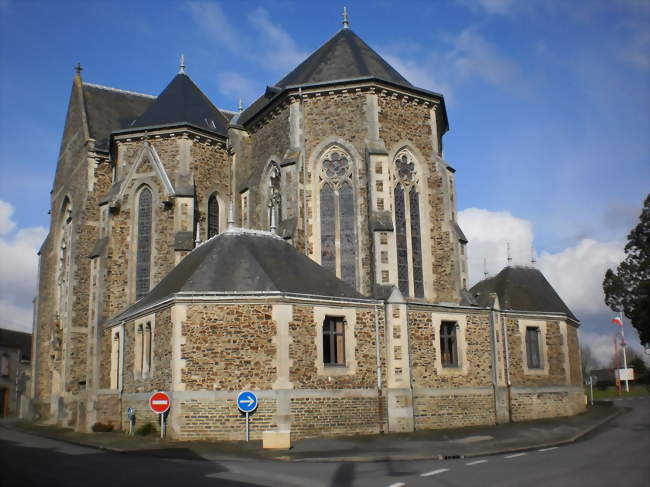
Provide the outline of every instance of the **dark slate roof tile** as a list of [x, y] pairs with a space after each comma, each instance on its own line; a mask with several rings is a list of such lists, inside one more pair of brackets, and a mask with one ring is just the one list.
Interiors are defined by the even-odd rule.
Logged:
[[275, 85], [282, 88], [294, 85], [300, 85], [339, 80], [372, 77], [407, 86], [413, 86], [349, 28], [342, 29]]
[[472, 287], [470, 291], [480, 306], [491, 306], [490, 294], [496, 292], [501, 309], [517, 311], [563, 313], [573, 320], [577, 322], [578, 320], [539, 270], [531, 267], [517, 266], [505, 268], [495, 276], [481, 281]]
[[227, 136], [228, 120], [198, 87], [186, 73], [178, 73], [153, 103], [129, 128], [139, 128], [156, 127], [186, 123], [223, 136]]
[[155, 100], [154, 96], [131, 92], [88, 83], [83, 83], [83, 92], [90, 135], [96, 141], [95, 146], [96, 150], [103, 151], [109, 151], [109, 137], [111, 132], [128, 127], [132, 122], [146, 111]]
[[215, 293], [277, 292], [303, 294], [341, 298], [366, 299], [351, 286], [307, 257], [281, 238], [264, 232], [242, 231], [237, 230], [224, 232], [210, 239], [192, 251], [143, 298], [125, 311], [108, 322], [109, 326], [181, 292], [202, 293]]
[[457, 239], [462, 243], [468, 243], [468, 240], [459, 225], [456, 221], [452, 221], [452, 225], [455, 233], [456, 233]]

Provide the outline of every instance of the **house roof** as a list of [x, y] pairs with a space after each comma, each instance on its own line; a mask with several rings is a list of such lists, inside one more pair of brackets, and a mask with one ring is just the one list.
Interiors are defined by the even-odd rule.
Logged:
[[101, 151], [109, 151], [109, 137], [112, 131], [128, 127], [134, 120], [149, 108], [155, 99], [154, 96], [131, 92], [83, 82], [83, 94], [90, 135], [95, 141], [95, 149]]
[[203, 129], [227, 137], [228, 120], [198, 87], [185, 72], [176, 75], [154, 102], [129, 128], [139, 128], [156, 127], [170, 125], [187, 124], [196, 126]]
[[280, 293], [310, 295], [339, 298], [366, 299], [351, 286], [307, 257], [281, 238], [267, 232], [234, 229], [226, 231], [210, 239], [192, 251], [143, 298], [119, 315], [109, 321], [108, 325], [114, 324], [180, 293], [204, 294], [221, 293], [232, 295], [239, 293]]
[[28, 333], [5, 329], [0, 329], [0, 346], [11, 348], [19, 348], [21, 352], [21, 359], [29, 361], [31, 358], [32, 338], [32, 334]]
[[336, 80], [372, 77], [407, 86], [413, 86], [386, 61], [349, 28], [343, 28], [299, 65], [275, 85], [282, 88], [287, 86], [309, 84]]
[[480, 306], [491, 306], [490, 293], [496, 293], [501, 308], [505, 310], [536, 312], [562, 313], [571, 319], [577, 322], [578, 320], [539, 270], [535, 268], [522, 266], [509, 266], [501, 270], [496, 276], [480, 281], [469, 290]]

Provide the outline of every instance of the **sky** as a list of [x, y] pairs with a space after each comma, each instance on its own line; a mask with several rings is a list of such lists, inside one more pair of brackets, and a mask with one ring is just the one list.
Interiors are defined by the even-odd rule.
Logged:
[[[496, 273], [507, 264], [506, 245], [510, 244], [513, 265], [531, 265], [532, 258], [581, 322], [580, 337], [605, 362], [611, 358], [614, 314], [604, 305], [601, 284], [605, 270], [620, 263], [627, 234], [637, 222], [650, 181], [650, 0], [560, 0], [300, 1], [280, 0], [258, 1], [161, 0], [151, 1], [76, 1], [0, 0], [0, 313], [2, 327], [30, 331], [37, 272], [37, 252], [49, 228], [49, 198], [76, 62], [82, 63], [84, 81], [157, 96], [177, 72], [179, 55], [184, 53], [188, 73], [219, 108], [236, 110], [240, 96], [245, 107], [341, 29], [342, 6], [348, 6], [351, 28], [414, 85], [444, 94], [451, 128], [444, 138], [444, 159], [457, 170], [458, 219], [467, 236], [471, 283]], [[636, 334], [625, 320], [632, 346], [640, 350]]]

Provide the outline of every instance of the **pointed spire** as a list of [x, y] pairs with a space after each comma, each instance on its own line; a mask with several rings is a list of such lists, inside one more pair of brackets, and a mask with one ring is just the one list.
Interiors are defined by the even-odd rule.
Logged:
[[81, 72], [83, 69], [80, 63], [81, 62], [78, 62], [75, 67], [76, 76], [80, 77], [81, 76]]
[[240, 114], [243, 110], [243, 102], [241, 96], [239, 97], [238, 106], [238, 110]]
[[179, 74], [185, 74], [185, 66], [186, 68], [184, 54], [181, 54], [180, 58], [179, 69]]
[[348, 14], [347, 7], [344, 7], [343, 12], [343, 29], [349, 29], [349, 18]]

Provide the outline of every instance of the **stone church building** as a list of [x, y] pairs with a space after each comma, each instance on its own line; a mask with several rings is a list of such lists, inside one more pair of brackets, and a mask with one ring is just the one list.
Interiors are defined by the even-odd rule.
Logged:
[[135, 408], [138, 423], [157, 420], [146, 403], [153, 390], [166, 390], [172, 399], [167, 431], [174, 438], [244, 439], [244, 423], [234, 401], [240, 390], [255, 391], [260, 405], [251, 418], [251, 438], [261, 438], [265, 432], [279, 432], [297, 438], [321, 435], [391, 432], [490, 424], [579, 413], [584, 407], [576, 318], [537, 269], [511, 266], [468, 290], [466, 239], [456, 221], [455, 170], [443, 158], [443, 137], [449, 127], [443, 95], [413, 86], [350, 29], [346, 22], [341, 30], [242, 112], [219, 109], [190, 78], [183, 66], [158, 97], [83, 82], [79, 67], [73, 82], [51, 199], [51, 227], [40, 253], [40, 273], [35, 312], [32, 395], [36, 418], [88, 431], [97, 421], [128, 429], [126, 408]]

